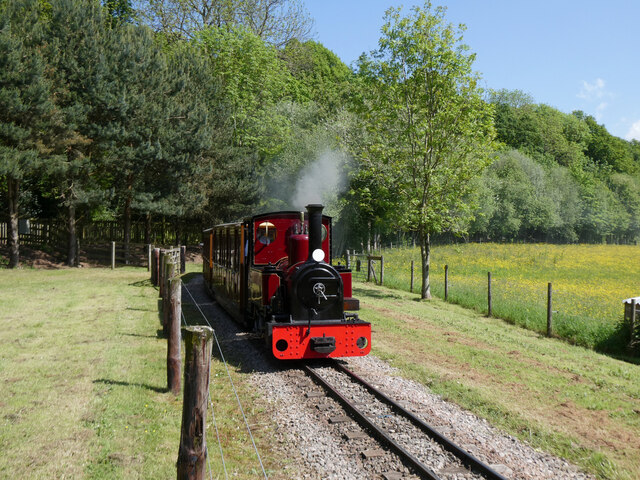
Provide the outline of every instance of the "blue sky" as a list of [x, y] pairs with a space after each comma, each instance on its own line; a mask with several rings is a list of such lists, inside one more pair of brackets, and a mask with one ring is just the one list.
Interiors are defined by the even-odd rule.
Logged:
[[[529, 93], [537, 103], [545, 103], [567, 113], [580, 109], [593, 116], [613, 134], [622, 138], [640, 140], [640, 0], [440, 0], [432, 4], [447, 7], [446, 20], [454, 25], [465, 24], [464, 41], [476, 55], [474, 69], [481, 74], [485, 88], [519, 90]], [[417, 1], [373, 0], [306, 0], [306, 7], [315, 21], [314, 38], [335, 53], [349, 66], [362, 53], [376, 49], [385, 10], [391, 6], [401, 6], [407, 14], [411, 6], [425, 4]]]

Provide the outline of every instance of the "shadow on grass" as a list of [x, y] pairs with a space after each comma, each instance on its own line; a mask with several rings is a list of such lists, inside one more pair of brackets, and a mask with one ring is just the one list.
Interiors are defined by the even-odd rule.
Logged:
[[154, 285], [152, 284], [150, 279], [146, 279], [144, 280], [138, 281], [128, 284], [129, 286], [142, 287], [153, 287]]
[[627, 347], [631, 341], [631, 335], [629, 321], [620, 321], [616, 326], [615, 330], [607, 337], [596, 344], [595, 349], [597, 352], [602, 353], [616, 359], [630, 363], [640, 365], [640, 348], [636, 347], [635, 349], [631, 350]]
[[165, 387], [158, 387], [142, 383], [133, 383], [115, 380], [107, 379], [97, 379], [92, 381], [95, 384], [101, 384], [115, 386], [122, 386], [127, 387], [142, 388], [158, 393], [167, 393], [169, 390]]
[[354, 287], [353, 289], [354, 293], [364, 295], [375, 298], [390, 299], [401, 299], [402, 297], [389, 291], [381, 291], [368, 288], [364, 287]]
[[144, 338], [158, 338], [158, 336], [156, 335], [147, 335], [128, 333], [123, 333], [120, 335], [125, 336], [135, 337]]
[[126, 310], [138, 311], [147, 312], [153, 312], [156, 310], [150, 309], [141, 308], [127, 307]]

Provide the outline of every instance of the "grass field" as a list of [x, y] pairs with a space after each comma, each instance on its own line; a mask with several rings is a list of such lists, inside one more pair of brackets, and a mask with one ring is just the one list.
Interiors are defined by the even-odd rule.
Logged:
[[[147, 271], [138, 268], [94, 269], [0, 271], [0, 344], [0, 386], [0, 478], [89, 478], [93, 479], [166, 478], [175, 476], [182, 399], [166, 392], [166, 341], [158, 335], [157, 290], [149, 285]], [[415, 294], [357, 283], [353, 295], [361, 299], [361, 317], [373, 323], [373, 353], [399, 367], [403, 375], [426, 384], [434, 391], [487, 419], [493, 424], [539, 448], [562, 456], [605, 479], [636, 479], [640, 463], [640, 367], [522, 329], [442, 301], [418, 302]], [[240, 413], [223, 364], [213, 357], [211, 395], [229, 477], [242, 479], [257, 478], [261, 472], [242, 424]], [[287, 479], [295, 463], [287, 454], [273, 449], [275, 432], [261, 399], [242, 373], [231, 364], [230, 369], [270, 478]], [[224, 478], [212, 422], [207, 423], [212, 478]], [[199, 269], [198, 264], [189, 266], [192, 273]]]
[[486, 419], [493, 424], [537, 448], [565, 458], [601, 478], [612, 479], [639, 479], [640, 466], [640, 366], [611, 358], [588, 349], [569, 345], [559, 339], [549, 339], [532, 332], [437, 299], [420, 303], [418, 295], [358, 282], [353, 294], [361, 300], [360, 316], [373, 324], [372, 352], [400, 369], [404, 375], [425, 384], [433, 391]]
[[[94, 479], [175, 478], [182, 407], [181, 396], [175, 397], [166, 391], [166, 341], [158, 335], [157, 290], [150, 285], [146, 270], [138, 268], [96, 269], [32, 270], [0, 270], [0, 345], [0, 386], [0, 478], [40, 479], [87, 478]], [[214, 356], [211, 369], [211, 393], [223, 446], [228, 474], [234, 478], [255, 478], [260, 469], [245, 430], [239, 427], [240, 413], [224, 367]], [[282, 460], [271, 453], [272, 433], [259, 399], [232, 365], [230, 372], [256, 434], [259, 449], [270, 473], [282, 471]], [[219, 479], [223, 474], [213, 423], [209, 423], [208, 437], [213, 476]]]
[[[623, 353], [628, 339], [628, 332], [622, 324], [623, 314], [622, 299], [640, 295], [640, 246], [516, 244], [461, 244], [446, 246], [437, 246], [432, 249], [431, 285], [433, 294], [444, 298], [444, 266], [449, 265], [449, 301], [487, 313], [487, 272], [492, 274], [493, 315], [537, 332], [546, 332], [547, 284], [551, 281], [553, 288], [553, 334], [576, 344], [606, 352]], [[385, 251], [385, 285], [409, 291], [411, 259], [415, 261], [415, 291], [419, 291], [421, 279], [419, 248], [401, 248]]]

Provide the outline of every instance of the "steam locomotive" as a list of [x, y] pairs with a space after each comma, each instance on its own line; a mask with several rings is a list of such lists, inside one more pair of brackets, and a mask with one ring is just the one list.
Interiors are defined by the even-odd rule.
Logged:
[[342, 265], [333, 266], [331, 252], [332, 235], [331, 218], [322, 214], [323, 205], [311, 204], [306, 207], [307, 212], [284, 211], [257, 215], [240, 222], [218, 225], [203, 232], [203, 274], [207, 287], [219, 303], [236, 321], [260, 334], [276, 358], [286, 360], [368, 355], [371, 348], [371, 324], [358, 318], [359, 301], [352, 297], [352, 284], [351, 271]]

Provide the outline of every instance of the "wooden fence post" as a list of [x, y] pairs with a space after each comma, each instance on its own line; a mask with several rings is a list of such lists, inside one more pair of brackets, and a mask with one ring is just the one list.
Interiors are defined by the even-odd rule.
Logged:
[[383, 285], [384, 275], [384, 256], [381, 255], [380, 260], [380, 269], [381, 267], [380, 274], [380, 283], [381, 287]]
[[444, 300], [447, 301], [448, 301], [448, 288], [449, 284], [448, 279], [449, 268], [448, 265], [445, 265], [445, 271], [444, 290]]
[[552, 308], [552, 284], [550, 281], [548, 284], [548, 288], [547, 311], [547, 330], [546, 334], [548, 338], [552, 336], [552, 313], [553, 315]]
[[169, 287], [171, 279], [174, 277], [175, 269], [175, 265], [170, 255], [165, 255], [165, 277], [163, 283], [163, 288], [164, 288], [162, 305], [163, 311], [163, 332], [166, 336], [169, 331], [169, 326], [171, 305], [171, 301]]
[[151, 281], [154, 286], [158, 286], [159, 272], [160, 250], [159, 248], [154, 248], [152, 254], [151, 280]]
[[370, 282], [371, 277], [372, 261], [370, 256], [368, 256], [367, 259], [367, 282]]
[[172, 277], [169, 282], [169, 328], [167, 359], [167, 388], [175, 395], [179, 394], [181, 386], [180, 378], [181, 368], [181, 331], [180, 327], [181, 323], [181, 277]]
[[147, 245], [148, 263], [148, 267], [147, 269], [150, 273], [151, 271], [152, 257], [152, 245], [150, 244]]
[[207, 462], [206, 453], [206, 421], [208, 405], [210, 366], [213, 330], [209, 327], [200, 326], [193, 326], [184, 328], [185, 350], [185, 359], [182, 420], [179, 451], [177, 463], [177, 480], [205, 480]]
[[165, 252], [161, 250], [160, 255], [159, 267], [158, 280], [158, 284], [159, 296], [161, 299], [164, 295], [165, 268], [166, 264], [165, 263], [166, 256], [167, 256]]
[[628, 346], [628, 350], [633, 354], [640, 344], [640, 326], [637, 322], [637, 304], [635, 298], [631, 299], [629, 324], [630, 328], [630, 340]]
[[111, 245], [111, 268], [112, 270], [115, 269], [116, 242], [112, 240]]
[[180, 246], [180, 274], [184, 274], [186, 270], [186, 246]]
[[492, 297], [491, 272], [488, 272], [488, 312], [487, 316], [490, 317], [492, 316]]
[[411, 273], [410, 288], [410, 292], [413, 292], [414, 286], [414, 262], [412, 259], [411, 264]]
[[349, 270], [350, 268], [350, 252], [348, 248], [346, 251], [346, 266]]

